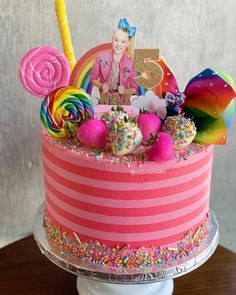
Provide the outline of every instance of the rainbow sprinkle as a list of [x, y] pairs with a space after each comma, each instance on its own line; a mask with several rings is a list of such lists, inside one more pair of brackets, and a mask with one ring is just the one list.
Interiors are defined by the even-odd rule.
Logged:
[[74, 232], [72, 236], [70, 236], [65, 232], [61, 232], [58, 226], [53, 223], [48, 216], [45, 209], [44, 221], [44, 225], [46, 229], [48, 239], [65, 254], [69, 253], [84, 261], [85, 261], [111, 268], [116, 268], [120, 269], [123, 268], [130, 270], [137, 268], [161, 267], [165, 265], [170, 265], [195, 252], [199, 246], [203, 244], [209, 232], [210, 223], [209, 220], [209, 216], [207, 213], [206, 221], [196, 230], [189, 230], [178, 244], [176, 248], [170, 248], [152, 247], [148, 248], [142, 247], [138, 249], [129, 249], [129, 245], [125, 244], [123, 247], [115, 246], [112, 248], [105, 245], [96, 240], [92, 241], [85, 241], [81, 242], [78, 236]]
[[[52, 142], [52, 148], [53, 150], [53, 145], [58, 144], [62, 146], [67, 150], [73, 152], [74, 154], [84, 158], [93, 158], [98, 161], [102, 159], [110, 163], [119, 165], [120, 164], [125, 164], [128, 168], [134, 163], [137, 167], [141, 167], [146, 161], [145, 147], [141, 146], [139, 147], [133, 152], [127, 155], [120, 157], [113, 154], [109, 148], [100, 150], [94, 149], [89, 148], [80, 144], [78, 140], [75, 138], [67, 140], [54, 138], [47, 133], [48, 140]], [[202, 144], [193, 142], [188, 146], [186, 148], [175, 150], [174, 156], [177, 163], [178, 162], [182, 161], [186, 161], [191, 157], [197, 154], [207, 150], [208, 144]]]

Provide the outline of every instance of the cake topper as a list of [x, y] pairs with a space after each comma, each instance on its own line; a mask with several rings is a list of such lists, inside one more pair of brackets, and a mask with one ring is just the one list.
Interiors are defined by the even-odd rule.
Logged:
[[[138, 95], [143, 94], [148, 90], [152, 90], [157, 94], [158, 85], [163, 81], [163, 72], [162, 67], [158, 64], [161, 62], [159, 54], [159, 49], [136, 49], [135, 46], [136, 27], [130, 25], [127, 19], [124, 18], [119, 20], [117, 28], [113, 31], [112, 38], [112, 43], [104, 44], [98, 46], [92, 49], [79, 60], [71, 75], [70, 85], [74, 87], [82, 87], [93, 96], [94, 87], [100, 89], [96, 94], [96, 98], [99, 104], [124, 105], [131, 105], [132, 95]], [[170, 71], [166, 65], [168, 74]]]
[[[64, 0], [56, 0], [55, 7], [64, 52], [65, 56], [56, 49], [48, 46], [34, 48], [25, 55], [21, 61], [20, 68], [20, 79], [25, 89], [36, 96], [45, 98], [42, 104], [41, 113], [41, 118], [44, 126], [52, 136], [67, 139], [76, 136], [78, 127], [85, 121], [94, 116], [92, 101], [102, 105], [130, 105], [158, 116], [164, 125], [169, 116], [185, 117], [187, 121], [191, 120], [192, 131], [191, 136], [196, 142], [210, 144], [226, 144], [226, 129], [234, 124], [236, 116], [236, 95], [232, 80], [228, 75], [207, 69], [191, 79], [183, 92], [180, 91], [175, 77], [161, 56], [158, 48], [148, 49], [135, 48], [135, 40], [138, 30], [125, 18], [120, 19], [111, 37], [111, 43], [102, 44], [91, 49], [80, 58], [76, 65], [70, 33]], [[143, 142], [148, 141], [147, 134], [140, 136], [141, 132], [135, 123], [119, 122], [127, 130], [137, 134], [135, 142], [131, 145], [137, 147], [144, 137]], [[122, 130], [123, 138], [121, 151], [123, 155], [123, 147], [126, 143], [126, 136]], [[176, 123], [182, 120], [173, 120], [177, 125], [176, 130], [183, 127]], [[146, 125], [142, 130], [149, 130]], [[134, 149], [125, 149], [130, 152]], [[116, 146], [120, 145], [117, 140]]]
[[127, 49], [129, 45], [129, 41], [130, 37], [134, 37], [136, 31], [136, 27], [130, 27], [133, 29], [130, 29], [127, 19], [120, 19], [118, 26], [114, 31], [112, 35], [112, 40], [111, 49], [108, 51], [106, 50], [98, 55], [97, 56], [93, 64], [90, 77], [90, 82], [95, 86], [99, 88], [100, 94], [100, 104], [111, 104], [115, 105], [124, 104], [129, 104], [129, 98], [132, 94], [136, 94], [138, 86], [134, 81], [134, 77], [136, 76], [136, 72], [134, 70], [134, 64], [131, 58], [127, 54]]

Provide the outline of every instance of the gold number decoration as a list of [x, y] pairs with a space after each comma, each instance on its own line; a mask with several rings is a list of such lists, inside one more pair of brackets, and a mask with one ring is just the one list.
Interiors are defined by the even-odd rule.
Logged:
[[163, 75], [163, 71], [161, 67], [154, 61], [160, 59], [159, 53], [159, 49], [135, 49], [134, 64], [134, 70], [140, 73], [140, 75], [134, 78], [134, 81], [140, 86], [144, 88], [151, 89], [157, 85], [162, 81]]

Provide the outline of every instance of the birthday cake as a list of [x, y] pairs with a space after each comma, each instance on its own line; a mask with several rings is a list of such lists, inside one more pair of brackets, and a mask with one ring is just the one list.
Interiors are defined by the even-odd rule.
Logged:
[[[155, 266], [173, 262], [194, 252], [206, 239], [209, 229], [209, 204], [213, 149], [213, 144], [224, 144], [226, 140], [226, 128], [235, 122], [235, 93], [232, 80], [226, 74], [209, 69], [205, 70], [190, 80], [183, 92], [180, 91], [174, 75], [159, 54], [159, 49], [134, 49], [136, 28], [129, 25], [127, 19], [121, 19], [112, 35], [112, 43], [102, 44], [90, 50], [76, 62], [70, 49], [65, 50], [65, 56], [55, 48], [44, 46], [33, 49], [25, 55], [20, 64], [20, 78], [23, 85], [31, 94], [43, 98], [40, 112], [42, 124], [42, 150], [45, 185], [45, 207], [44, 226], [49, 240], [63, 251], [89, 262], [106, 266], [131, 269]], [[66, 24], [59, 18], [59, 27]]]

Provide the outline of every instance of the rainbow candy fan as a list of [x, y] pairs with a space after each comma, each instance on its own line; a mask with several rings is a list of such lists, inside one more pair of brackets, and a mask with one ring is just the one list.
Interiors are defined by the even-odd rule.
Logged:
[[51, 136], [62, 139], [68, 139], [76, 136], [77, 129], [79, 125], [88, 118], [94, 117], [94, 109], [89, 95], [82, 90], [67, 86], [55, 90], [46, 97], [42, 103], [40, 115], [42, 123], [45, 128]]
[[[226, 144], [226, 125], [223, 117], [223, 113], [227, 116], [226, 108], [231, 105], [233, 99], [236, 95], [234, 90], [222, 75], [210, 69], [205, 69], [204, 71], [190, 80], [184, 92], [186, 97], [183, 111], [193, 118], [194, 121], [197, 128], [197, 134], [194, 140], [201, 143], [212, 144]], [[229, 109], [230, 117], [232, 113]]]

